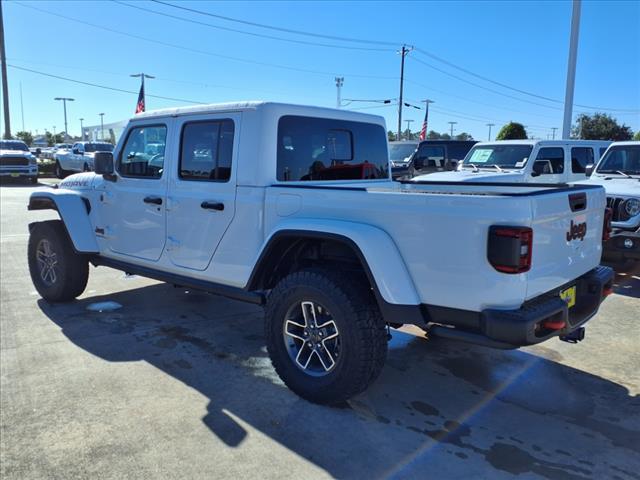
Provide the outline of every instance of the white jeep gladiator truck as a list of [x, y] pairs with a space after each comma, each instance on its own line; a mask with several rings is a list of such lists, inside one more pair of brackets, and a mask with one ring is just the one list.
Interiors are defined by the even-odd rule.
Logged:
[[640, 262], [640, 141], [613, 142], [595, 168], [589, 179], [585, 184], [604, 186], [607, 197], [607, 204], [611, 212], [612, 233], [604, 244], [603, 260], [616, 265], [621, 265], [623, 269], [636, 262]]
[[28, 253], [31, 277], [41, 297], [50, 302], [71, 301], [84, 291], [91, 263], [265, 306], [265, 336], [269, 355], [278, 374], [293, 391], [313, 402], [335, 404], [363, 391], [380, 374], [387, 351], [388, 326], [415, 323], [430, 334], [506, 350], [558, 337], [574, 343], [582, 339], [585, 325], [612, 287], [612, 270], [599, 266], [605, 225], [605, 192], [601, 186], [558, 187], [419, 184], [405, 185], [391, 180], [384, 118], [342, 110], [272, 103], [250, 102], [169, 109], [139, 114], [130, 121], [113, 153], [100, 152], [95, 155], [95, 171], [71, 175], [56, 188], [33, 192], [28, 209], [57, 209], [61, 220], [31, 223]]

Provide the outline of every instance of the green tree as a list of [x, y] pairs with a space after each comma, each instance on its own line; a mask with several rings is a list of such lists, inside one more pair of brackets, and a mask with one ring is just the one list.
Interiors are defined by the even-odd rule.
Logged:
[[495, 140], [525, 139], [527, 139], [527, 134], [525, 129], [523, 125], [519, 123], [515, 122], [510, 122], [504, 125], [496, 136]]
[[457, 140], [473, 140], [473, 136], [465, 132], [463, 132], [453, 137]]
[[46, 131], [45, 136], [48, 146], [52, 146], [57, 143], [63, 143], [64, 141], [64, 136], [62, 133], [58, 133], [54, 135], [50, 132]]
[[633, 140], [638, 141], [640, 141], [640, 130], [638, 131], [637, 131], [633, 137]]
[[581, 114], [577, 116], [576, 123], [572, 129], [572, 137], [576, 138], [592, 140], [604, 140], [619, 141], [630, 140], [632, 137], [632, 131], [630, 127], [624, 124], [620, 125], [614, 117], [604, 113], [596, 113], [593, 115]]
[[426, 138], [429, 139], [439, 139], [441, 134], [433, 130], [430, 130], [428, 133]]
[[387, 133], [388, 137], [388, 141], [395, 141], [396, 139], [396, 135], [393, 131], [389, 130]]
[[17, 132], [15, 136], [19, 139], [23, 141], [30, 147], [32, 144], [33, 140], [33, 136], [31, 132], [23, 131], [19, 131], [21, 132]]
[[440, 135], [440, 139], [445, 140], [451, 140], [451, 136], [447, 133], [443, 133], [441, 134]]

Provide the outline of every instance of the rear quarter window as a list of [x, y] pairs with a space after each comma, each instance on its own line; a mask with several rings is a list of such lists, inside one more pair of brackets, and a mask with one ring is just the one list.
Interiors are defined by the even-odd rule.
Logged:
[[360, 180], [388, 178], [389, 173], [386, 132], [383, 127], [373, 124], [331, 119], [297, 116], [284, 116], [279, 119], [278, 130], [277, 161], [277, 181]]

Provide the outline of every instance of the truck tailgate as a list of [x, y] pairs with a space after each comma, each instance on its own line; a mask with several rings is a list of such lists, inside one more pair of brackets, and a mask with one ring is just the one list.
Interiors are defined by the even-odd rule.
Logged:
[[600, 262], [602, 250], [602, 238], [606, 198], [605, 190], [587, 187], [583, 189], [560, 190], [531, 196], [533, 221], [531, 225], [533, 232], [532, 266], [527, 275], [527, 300], [567, 283], [567, 279], [577, 278], [597, 266]]

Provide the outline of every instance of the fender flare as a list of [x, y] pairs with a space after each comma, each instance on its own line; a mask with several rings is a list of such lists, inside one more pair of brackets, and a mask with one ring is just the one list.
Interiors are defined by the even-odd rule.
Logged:
[[31, 194], [28, 206], [28, 210], [45, 210], [49, 209], [57, 211], [62, 221], [73, 244], [75, 250], [79, 253], [99, 253], [99, 249], [89, 217], [89, 213], [91, 209], [90, 202], [75, 191], [65, 190], [54, 190], [50, 191], [37, 191]]
[[382, 229], [370, 225], [353, 222], [324, 220], [295, 219], [280, 223], [269, 235], [264, 243], [247, 284], [247, 289], [252, 289], [256, 280], [261, 273], [261, 268], [267, 261], [273, 251], [275, 245], [281, 240], [288, 237], [295, 238], [328, 239], [341, 242], [351, 248], [361, 262], [378, 298], [388, 304], [405, 305], [417, 305], [421, 303], [413, 281], [402, 257], [393, 239]]

